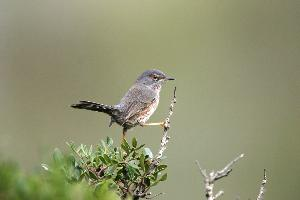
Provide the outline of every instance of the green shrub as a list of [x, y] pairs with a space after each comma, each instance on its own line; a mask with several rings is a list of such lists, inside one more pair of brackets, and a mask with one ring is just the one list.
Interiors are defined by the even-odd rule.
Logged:
[[137, 199], [150, 196], [149, 190], [160, 182], [166, 180], [168, 174], [161, 174], [168, 167], [162, 164], [153, 158], [153, 154], [149, 148], [144, 148], [144, 145], [139, 145], [134, 137], [130, 145], [125, 139], [122, 143], [120, 147], [115, 147], [111, 138], [107, 138], [95, 147], [91, 146], [81, 145], [77, 146], [72, 143], [67, 143], [73, 152], [64, 155], [58, 148], [54, 150], [52, 161], [48, 164], [42, 164], [43, 170], [26, 176], [13, 162], [0, 162], [0, 199], [27, 200], [49, 200], [53, 199], [70, 200], [78, 199], [91, 200], [97, 199], [106, 200]]

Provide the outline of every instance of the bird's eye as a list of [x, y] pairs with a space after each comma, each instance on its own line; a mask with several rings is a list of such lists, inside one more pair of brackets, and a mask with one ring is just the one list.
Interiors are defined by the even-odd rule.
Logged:
[[155, 73], [152, 77], [153, 79], [153, 80], [157, 81], [159, 78]]

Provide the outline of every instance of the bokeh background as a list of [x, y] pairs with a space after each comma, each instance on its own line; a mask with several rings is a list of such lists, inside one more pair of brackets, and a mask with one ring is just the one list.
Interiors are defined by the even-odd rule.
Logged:
[[[41, 162], [46, 162], [54, 147], [66, 149], [65, 141], [73, 141], [77, 143], [94, 144], [109, 135], [119, 144], [121, 131], [119, 126], [108, 127], [109, 118], [102, 114], [85, 111], [73, 110], [68, 106], [78, 100], [91, 100], [109, 104], [117, 103], [141, 72], [150, 68], [157, 68], [178, 79], [163, 88], [160, 106], [150, 121], [158, 121], [166, 116], [174, 85], [178, 86], [177, 103], [170, 133], [172, 137], [167, 152], [169, 168], [169, 180], [153, 191], [167, 193], [157, 199], [203, 199], [203, 188], [202, 179], [194, 162], [197, 158], [204, 168], [211, 169], [219, 169], [240, 153], [245, 153], [246, 157], [234, 166], [234, 171], [229, 177], [220, 181], [215, 187], [225, 189], [224, 199], [235, 199], [238, 195], [242, 199], [255, 199], [265, 167], [268, 171], [269, 181], [267, 186], [266, 199], [278, 200], [283, 199], [298, 199], [300, 195], [300, 134], [300, 86], [300, 0], [253, 0], [249, 1], [233, 0], [228, 1], [222, 0], [87, 0], [83, 1], [53, 0], [44, 1], [34, 0], [0, 0], [0, 144], [1, 158], [17, 160], [24, 170], [29, 171], [38, 169]], [[129, 138], [136, 137], [155, 151], [158, 147], [162, 131], [158, 127], [142, 128], [138, 127], [129, 133]]]

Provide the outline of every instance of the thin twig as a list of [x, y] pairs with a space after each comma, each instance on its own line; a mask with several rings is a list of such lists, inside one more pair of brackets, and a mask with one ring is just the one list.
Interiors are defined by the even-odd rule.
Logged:
[[207, 178], [206, 170], [202, 169], [198, 160], [196, 160], [196, 163], [199, 169], [199, 170], [204, 178]]
[[221, 189], [214, 197], [214, 199], [216, 199], [223, 195], [224, 193], [223, 189], [222, 191]]
[[169, 143], [170, 136], [168, 136], [168, 131], [170, 128], [170, 119], [173, 114], [174, 104], [175, 106], [176, 100], [176, 86], [174, 89], [173, 98], [170, 105], [169, 109], [169, 113], [167, 117], [164, 122], [164, 131], [163, 136], [161, 140], [160, 148], [157, 154], [154, 158], [154, 160], [158, 160], [157, 161], [161, 159], [163, 155], [163, 152], [166, 150], [167, 146], [168, 141]]
[[231, 168], [239, 159], [244, 157], [244, 154], [241, 154], [225, 166], [223, 169], [216, 172], [214, 179], [217, 180], [224, 177], [224, 176], [228, 176], [232, 170]]
[[165, 193], [160, 193], [151, 197], [151, 193], [147, 191], [149, 191], [150, 187], [145, 187], [143, 186], [144, 178], [147, 175], [151, 174], [159, 164], [163, 156], [164, 151], [167, 149], [167, 145], [169, 141], [170, 137], [169, 135], [168, 137], [168, 131], [170, 128], [170, 119], [173, 114], [174, 104], [175, 106], [176, 100], [176, 86], [174, 89], [173, 98], [170, 105], [169, 110], [168, 116], [165, 118], [163, 126], [163, 135], [161, 141], [160, 147], [158, 152], [153, 158], [150, 165], [149, 170], [145, 172], [144, 176], [141, 180], [140, 184], [139, 185], [133, 193], [134, 198], [132, 199], [137, 199], [142, 198], [151, 199]]
[[263, 198], [265, 191], [265, 185], [267, 182], [266, 169], [264, 169], [264, 174], [262, 182], [260, 188], [259, 193], [257, 197], [257, 200], [263, 200]]
[[196, 164], [197, 164], [202, 176], [204, 177], [205, 191], [205, 195], [207, 199], [208, 200], [214, 200], [218, 198], [224, 194], [224, 191], [218, 191], [215, 196], [214, 193], [214, 182], [218, 180], [229, 175], [232, 170], [232, 168], [231, 168], [240, 158], [244, 157], [244, 153], [240, 155], [230, 162], [222, 169], [217, 171], [217, 172], [212, 171], [208, 174], [207, 175], [206, 170], [201, 167], [200, 163], [196, 160]]

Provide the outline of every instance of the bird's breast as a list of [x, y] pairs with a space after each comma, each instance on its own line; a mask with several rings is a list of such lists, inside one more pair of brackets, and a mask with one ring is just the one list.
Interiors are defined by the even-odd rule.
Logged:
[[138, 120], [140, 124], [142, 124], [146, 123], [155, 111], [157, 109], [159, 102], [159, 97], [157, 98], [155, 98], [151, 104], [146, 108], [140, 116], [140, 118]]

